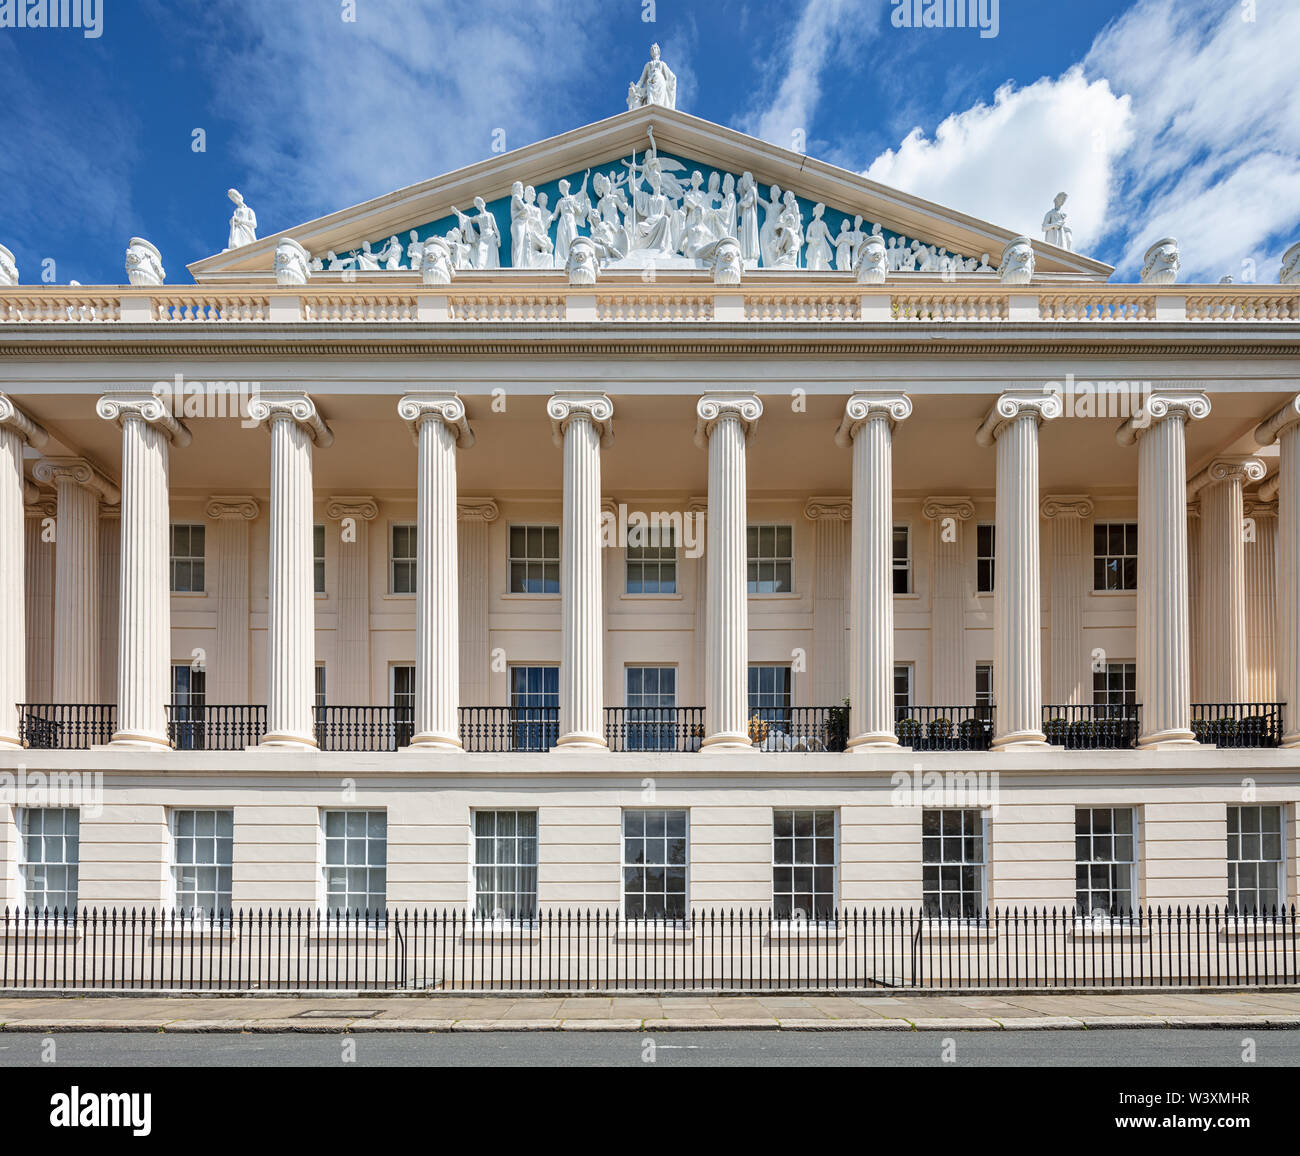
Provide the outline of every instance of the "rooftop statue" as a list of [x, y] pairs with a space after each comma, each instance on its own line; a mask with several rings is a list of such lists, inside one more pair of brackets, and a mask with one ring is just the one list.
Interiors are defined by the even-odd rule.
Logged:
[[231, 218], [227, 250], [235, 249], [256, 242], [257, 222], [255, 212], [246, 204], [238, 189], [232, 188], [227, 191], [228, 198], [234, 203], [235, 208]]
[[884, 284], [889, 268], [889, 260], [884, 239], [880, 234], [869, 234], [862, 247], [859, 262], [856, 268], [856, 280], [858, 284]]
[[1282, 264], [1279, 274], [1279, 283], [1284, 284], [1300, 284], [1300, 243], [1296, 243], [1287, 249], [1282, 259]]
[[1176, 282], [1181, 263], [1177, 239], [1171, 238], [1163, 238], [1151, 246], [1146, 253], [1140, 275], [1141, 284], [1172, 284]]
[[143, 238], [133, 237], [129, 241], [125, 259], [125, 267], [129, 283], [138, 286], [161, 286], [165, 280], [165, 273], [160, 252], [153, 244]]
[[1010, 240], [1004, 249], [1001, 261], [997, 271], [1003, 284], [1012, 285], [1025, 285], [1031, 283], [1035, 269], [1035, 258], [1031, 240], [1023, 235]]
[[1061, 209], [1067, 199], [1067, 193], [1061, 192], [1055, 196], [1053, 209], [1046, 214], [1043, 221], [1044, 240], [1048, 243], [1067, 250], [1072, 250], [1072, 231], [1066, 224], [1067, 214]]
[[20, 280], [13, 253], [4, 246], [0, 244], [0, 286], [16, 286]]
[[296, 240], [287, 237], [280, 240], [275, 251], [274, 260], [277, 286], [301, 286], [306, 284], [310, 275], [311, 257], [309, 252]]
[[444, 286], [450, 284], [454, 273], [451, 250], [447, 241], [443, 237], [432, 236], [423, 241], [420, 257], [421, 280], [423, 284]]
[[629, 110], [649, 105], [656, 105], [676, 109], [677, 78], [660, 56], [660, 46], [656, 43], [651, 46], [650, 59], [643, 68], [639, 81], [629, 86], [628, 99]]

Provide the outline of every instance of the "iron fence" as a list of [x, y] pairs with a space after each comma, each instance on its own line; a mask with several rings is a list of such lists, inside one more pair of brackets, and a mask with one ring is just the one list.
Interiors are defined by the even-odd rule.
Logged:
[[499, 752], [546, 751], [554, 747], [559, 736], [559, 707], [490, 707], [472, 706], [459, 708], [460, 739], [464, 750], [472, 752]]
[[1048, 743], [1069, 750], [1128, 749], [1135, 746], [1140, 733], [1140, 706], [1084, 705], [1051, 705], [1042, 707], [1043, 731]]
[[628, 920], [615, 911], [546, 911], [526, 920], [494, 921], [460, 910], [323, 913], [311, 911], [238, 911], [197, 917], [176, 911], [79, 910], [73, 913], [6, 910], [0, 923], [0, 990], [312, 991], [316, 990], [491, 991], [585, 991], [925, 989], [929, 990], [1261, 986], [1300, 983], [1300, 938], [1294, 906], [1258, 915], [1217, 908], [1141, 909], [1125, 917], [1094, 917], [1068, 909], [991, 909], [978, 918], [956, 919], [923, 912], [841, 909], [816, 922], [780, 920], [769, 909], [695, 911], [682, 921]]
[[413, 733], [413, 719], [410, 711], [391, 706], [316, 706], [315, 711], [315, 728], [317, 745], [320, 750], [356, 752], [393, 751], [410, 744]]
[[19, 739], [28, 749], [88, 749], [92, 746], [110, 743], [116, 728], [116, 704], [19, 704]]
[[1219, 704], [1192, 704], [1192, 729], [1197, 740], [1227, 748], [1251, 748], [1276, 747], [1280, 745], [1282, 733], [1282, 712], [1284, 703], [1219, 703]]
[[972, 706], [896, 707], [896, 734], [900, 745], [919, 751], [987, 751], [992, 743], [994, 729], [994, 707], [990, 705]]
[[691, 752], [700, 750], [705, 735], [703, 707], [605, 707], [606, 742], [611, 751], [664, 752]]
[[266, 705], [210, 705], [166, 704], [168, 736], [174, 748], [181, 750], [242, 750], [259, 742], [266, 731]]
[[758, 751], [790, 751], [841, 752], [845, 750], [849, 736], [849, 707], [831, 706], [749, 708], [747, 729], [749, 737]]

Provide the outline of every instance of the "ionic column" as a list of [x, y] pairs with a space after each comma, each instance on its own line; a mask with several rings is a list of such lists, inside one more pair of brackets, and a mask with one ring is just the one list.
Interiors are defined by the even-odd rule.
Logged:
[[398, 414], [409, 423], [418, 448], [417, 512], [417, 567], [416, 687], [412, 749], [459, 751], [459, 627], [457, 537], [457, 448], [473, 446], [474, 438], [467, 422], [464, 403], [453, 393], [408, 394], [399, 401]]
[[984, 447], [996, 445], [996, 513], [994, 694], [996, 711], [993, 749], [1036, 749], [1046, 744], [1042, 728], [1042, 635], [1039, 504], [1039, 425], [1061, 415], [1063, 407], [1057, 394], [1018, 390], [1005, 392], [987, 415], [975, 438]]
[[816, 530], [813, 611], [812, 702], [827, 705], [838, 705], [848, 697], [848, 666], [846, 621], [847, 569], [851, 532], [852, 503], [850, 498], [815, 497], [808, 500], [803, 510], [805, 518], [815, 523]]
[[316, 747], [313, 722], [315, 638], [312, 454], [314, 445], [327, 448], [334, 439], [310, 398], [303, 394], [263, 393], [250, 400], [248, 410], [251, 419], [269, 426], [271, 444], [270, 545], [269, 555], [268, 676], [267, 731], [261, 741], [264, 746], [293, 748]]
[[968, 670], [965, 647], [965, 616], [971, 584], [969, 560], [965, 549], [966, 533], [962, 528], [974, 515], [974, 503], [967, 497], [929, 497], [922, 504], [922, 515], [933, 523], [931, 587], [932, 593], [931, 631], [932, 703], [936, 705], [961, 705], [974, 701], [970, 690], [974, 674]]
[[1277, 554], [1277, 696], [1284, 704], [1283, 746], [1300, 748], [1300, 395], [1290, 401], [1255, 430], [1255, 439], [1261, 446], [1279, 443], [1280, 457], [1277, 490], [1278, 511], [1276, 544]]
[[114, 394], [100, 397], [96, 409], [99, 417], [118, 423], [122, 432], [122, 469], [117, 720], [112, 744], [152, 748], [169, 746], [165, 713], [170, 691], [170, 586], [169, 445], [188, 446], [190, 432], [170, 414], [165, 404], [152, 394]]
[[499, 506], [491, 498], [458, 498], [458, 563], [460, 594], [460, 679], [461, 695], [465, 705], [490, 705], [490, 645], [489, 616], [490, 526], [500, 517]]
[[1137, 696], [1141, 711], [1140, 748], [1193, 745], [1190, 703], [1189, 620], [1185, 422], [1209, 416], [1210, 401], [1202, 392], [1167, 390], [1150, 395], [1142, 409], [1119, 429], [1117, 439], [1121, 445], [1138, 444], [1139, 534], [1137, 607]]
[[28, 443], [39, 449], [48, 440], [45, 431], [20, 411], [7, 396], [0, 394], [0, 748], [20, 747], [17, 705], [27, 701], [26, 677], [27, 673], [24, 540], [25, 530], [25, 481], [23, 469], [23, 449]]
[[1276, 702], [1276, 554], [1277, 502], [1263, 498], [1267, 488], [1262, 485], [1254, 497], [1246, 501], [1244, 507], [1248, 532], [1245, 536], [1245, 565], [1247, 670], [1246, 701], [1254, 703]]
[[601, 393], [574, 392], [553, 395], [546, 404], [555, 443], [563, 448], [563, 506], [561, 538], [562, 650], [560, 673], [560, 714], [558, 747], [589, 751], [607, 749], [604, 731], [603, 704], [603, 614], [601, 536], [601, 447], [612, 439], [613, 402]]
[[120, 600], [121, 550], [121, 509], [116, 506], [101, 506], [99, 524], [99, 561], [98, 584], [99, 591], [100, 653], [98, 681], [100, 697], [106, 702], [115, 702], [117, 697], [118, 615]]
[[52, 699], [54, 550], [57, 508], [55, 501], [47, 499], [43, 491], [29, 494], [29, 502], [26, 508], [26, 535], [25, 550], [27, 678], [26, 692], [30, 702], [49, 703]]
[[858, 393], [849, 398], [835, 438], [840, 447], [853, 446], [849, 621], [850, 625], [849, 658], [850, 737], [847, 749], [859, 752], [897, 745], [893, 703], [893, 662], [894, 658], [892, 540], [893, 512], [892, 469], [892, 434], [895, 423], [909, 417], [912, 407], [909, 398], [896, 394]]
[[45, 458], [36, 464], [33, 475], [40, 481], [57, 487], [57, 510], [55, 565], [53, 693], [55, 702], [74, 704], [98, 703], [100, 699], [99, 548], [99, 508], [101, 499], [111, 504], [118, 502], [118, 491], [91, 462], [81, 458]]
[[1264, 463], [1255, 457], [1217, 459], [1187, 483], [1188, 501], [1198, 496], [1201, 508], [1200, 591], [1205, 631], [1201, 642], [1200, 659], [1203, 665], [1204, 691], [1211, 703], [1238, 703], [1247, 701], [1247, 659], [1243, 483], [1261, 481], [1266, 473]]
[[216, 626], [214, 652], [207, 660], [207, 701], [214, 704], [246, 705], [249, 699], [250, 650], [249, 639], [249, 524], [260, 512], [256, 499], [246, 495], [216, 495], [206, 504], [205, 515], [217, 523], [211, 538], [215, 557], [213, 590], [216, 600]]
[[1087, 495], [1048, 495], [1041, 501], [1041, 516], [1051, 523], [1051, 547], [1049, 589], [1050, 694], [1053, 705], [1083, 705], [1090, 700], [1091, 690], [1089, 653], [1084, 641], [1083, 616], [1087, 595], [1091, 585], [1089, 525], [1095, 505]]
[[701, 746], [718, 752], [751, 750], [753, 744], [748, 733], [747, 491], [746, 443], [763, 411], [761, 400], [753, 394], [708, 394], [698, 400], [695, 445], [708, 448], [708, 494], [706, 560], [707, 580], [705, 704], [707, 734]]
[[336, 584], [331, 596], [337, 604], [337, 640], [334, 667], [329, 671], [327, 694], [332, 702], [341, 705], [365, 705], [371, 703], [371, 688], [369, 524], [378, 516], [378, 504], [372, 496], [337, 496], [327, 499], [325, 514], [328, 519], [338, 522]]

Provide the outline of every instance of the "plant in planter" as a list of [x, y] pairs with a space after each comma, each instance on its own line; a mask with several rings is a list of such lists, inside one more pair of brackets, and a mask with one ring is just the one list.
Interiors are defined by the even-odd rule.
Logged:
[[768, 723], [760, 719], [756, 713], [749, 721], [747, 729], [750, 741], [759, 746], [768, 736], [770, 728]]
[[957, 728], [960, 748], [966, 750], [975, 750], [982, 749], [985, 745], [982, 739], [982, 733], [986, 721], [978, 718], [966, 718], [959, 723]]
[[1268, 721], [1263, 715], [1250, 715], [1240, 720], [1237, 731], [1238, 744], [1243, 746], [1258, 747], [1265, 745], [1269, 732]]
[[827, 751], [840, 752], [846, 749], [849, 736], [850, 703], [847, 698], [843, 700], [843, 705], [829, 708], [823, 730], [823, 742]]
[[1069, 724], [1067, 746], [1071, 749], [1091, 749], [1094, 745], [1094, 740], [1097, 734], [1097, 725], [1092, 720], [1080, 719]]
[[896, 732], [900, 745], [907, 746], [915, 746], [919, 743], [922, 733], [921, 723], [916, 719], [909, 716], [899, 720], [896, 727]]
[[927, 736], [929, 743], [936, 747], [942, 747], [947, 745], [952, 735], [953, 727], [952, 721], [946, 717], [940, 717], [931, 720], [927, 727]]
[[705, 727], [701, 724], [695, 724], [690, 729], [687, 745], [687, 750], [693, 752], [700, 750], [705, 736]]
[[1047, 742], [1052, 745], [1065, 745], [1068, 737], [1068, 720], [1062, 716], [1052, 716], [1044, 721], [1044, 733]]

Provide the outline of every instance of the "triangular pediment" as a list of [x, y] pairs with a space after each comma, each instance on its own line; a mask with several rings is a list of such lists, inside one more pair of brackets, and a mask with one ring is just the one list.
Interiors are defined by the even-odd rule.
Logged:
[[[854, 173], [668, 108], [648, 106], [483, 161], [195, 262], [187, 268], [198, 282], [272, 278], [274, 250], [281, 238], [292, 237], [320, 261], [325, 271], [383, 275], [385, 265], [411, 273], [410, 254], [429, 236], [444, 236], [459, 224], [453, 208], [479, 222], [466, 236], [497, 235], [499, 248], [463, 256], [483, 268], [535, 268], [561, 264], [512, 237], [512, 187], [518, 182], [535, 190], [538, 220], [555, 213], [564, 180], [573, 196], [586, 184], [584, 209], [597, 210], [596, 175], [624, 180], [623, 248], [652, 243], [677, 255], [655, 261], [661, 267], [691, 264], [684, 195], [697, 171], [714, 228], [731, 206], [722, 189], [743, 184], [743, 174], [752, 173], [761, 198], [769, 198], [773, 184], [795, 195], [803, 234], [795, 268], [847, 268], [843, 233], [881, 232], [891, 249], [909, 250], [902, 271], [943, 272], [933, 264], [941, 251], [961, 271], [989, 271], [983, 255], [995, 266], [1004, 246], [1017, 233], [891, 188]], [[638, 214], [632, 188], [650, 194], [648, 180], [627, 180], [630, 164], [644, 165], [652, 136], [664, 181], [672, 236], [628, 238], [655, 205]], [[1105, 280], [1113, 270], [1104, 263], [1035, 240], [1037, 272], [1073, 279]], [[614, 244], [606, 258], [615, 268], [638, 264], [641, 250], [624, 259]], [[545, 223], [550, 246], [562, 245], [558, 220]], [[730, 221], [743, 231], [743, 213], [732, 208]], [[824, 228], [813, 224], [816, 205], [823, 205]], [[593, 232], [587, 221], [575, 218], [580, 235]], [[756, 221], [765, 221], [769, 210], [759, 209]], [[475, 196], [482, 199], [484, 210], [475, 210]], [[765, 236], [761, 263], [768, 265]], [[607, 217], [620, 219], [607, 204]], [[387, 245], [390, 260], [379, 257]]]

